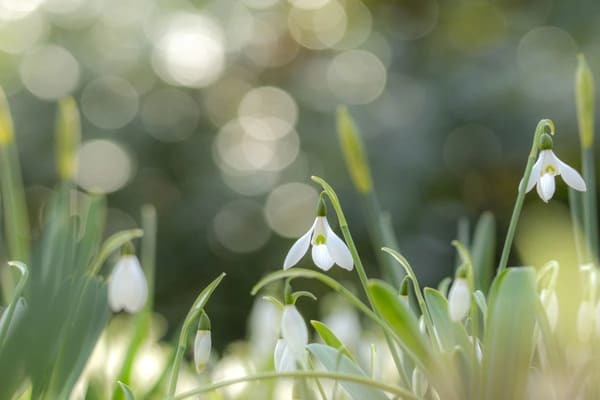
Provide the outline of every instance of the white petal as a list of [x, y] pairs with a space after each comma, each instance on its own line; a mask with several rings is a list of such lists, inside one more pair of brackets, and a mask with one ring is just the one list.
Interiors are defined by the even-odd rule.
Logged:
[[594, 308], [592, 302], [588, 300], [584, 300], [580, 305], [578, 310], [577, 319], [577, 331], [580, 342], [586, 343], [589, 341], [595, 325], [595, 319]]
[[295, 359], [300, 360], [304, 359], [305, 349], [308, 343], [308, 331], [304, 320], [294, 305], [285, 305], [281, 322], [281, 335], [283, 339], [285, 339], [290, 350], [294, 354]]
[[544, 307], [551, 330], [555, 331], [557, 325], [558, 319], [558, 309], [559, 311], [558, 299], [555, 291], [550, 291], [546, 289], [543, 289], [540, 294], [540, 299]]
[[529, 192], [535, 185], [537, 181], [540, 177], [542, 162], [542, 154], [540, 154], [537, 159], [532, 168], [530, 176], [527, 184], [526, 191], [527, 192]]
[[464, 278], [456, 278], [450, 289], [448, 297], [449, 310], [450, 316], [453, 321], [462, 321], [467, 315], [471, 305], [471, 294], [467, 280]]
[[580, 174], [573, 168], [568, 165], [557, 158], [559, 166], [559, 172], [561, 176], [565, 183], [574, 189], [580, 191], [586, 191], [586, 184], [584, 180]]
[[116, 312], [123, 310], [130, 313], [135, 313], [141, 310], [146, 302], [148, 293], [147, 283], [141, 266], [136, 256], [122, 256], [115, 266], [112, 273], [108, 287], [108, 299], [111, 309]]
[[196, 369], [199, 373], [204, 370], [209, 360], [211, 352], [212, 342], [211, 336], [211, 332], [207, 330], [197, 330], [194, 342], [194, 361]]
[[274, 367], [276, 372], [292, 372], [296, 370], [296, 363], [294, 358], [285, 339], [278, 339], [274, 351]]
[[342, 268], [351, 271], [353, 268], [353, 259], [351, 254], [347, 246], [344, 241], [335, 234], [326, 221], [326, 243], [327, 249], [330, 255], [334, 262]]
[[543, 174], [539, 181], [537, 186], [538, 192], [541, 198], [544, 202], [548, 202], [552, 198], [555, 191], [555, 182], [554, 178], [551, 174], [545, 173], [547, 174]]
[[334, 262], [330, 255], [326, 245], [324, 244], [317, 245], [312, 245], [312, 259], [316, 266], [325, 271], [328, 271], [334, 264]]
[[310, 244], [311, 235], [314, 229], [316, 222], [316, 220], [309, 230], [293, 244], [285, 258], [283, 268], [285, 270], [290, 268], [297, 264], [302, 258], [306, 253]]

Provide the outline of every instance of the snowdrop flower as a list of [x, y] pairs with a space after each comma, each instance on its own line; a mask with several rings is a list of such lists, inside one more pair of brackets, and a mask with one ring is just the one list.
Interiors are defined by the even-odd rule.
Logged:
[[549, 325], [552, 331], [556, 330], [558, 319], [558, 300], [555, 290], [543, 289], [540, 293], [540, 299], [545, 310], [547, 317]]
[[453, 321], [461, 321], [466, 317], [469, 311], [471, 303], [471, 292], [466, 278], [462, 277], [456, 277], [449, 292], [448, 299], [449, 310], [450, 316]]
[[199, 322], [194, 342], [193, 352], [194, 356], [194, 362], [197, 372], [200, 373], [204, 370], [209, 360], [211, 352], [212, 342], [211, 336], [210, 321], [206, 313], [202, 313]]
[[315, 221], [309, 230], [293, 244], [284, 261], [283, 269], [288, 269], [297, 264], [306, 253], [312, 243], [312, 258], [316, 266], [325, 271], [330, 269], [335, 264], [347, 270], [353, 270], [353, 258], [347, 246], [333, 231], [329, 225], [326, 216], [325, 202], [320, 200]]
[[579, 173], [574, 169], [559, 159], [552, 151], [552, 140], [548, 134], [544, 134], [541, 138], [540, 152], [537, 160], [533, 166], [526, 190], [528, 192], [535, 186], [540, 197], [544, 202], [548, 202], [552, 197], [555, 191], [555, 184], [554, 177], [560, 175], [567, 185], [578, 191], [586, 191], [586, 186], [585, 182]]
[[[304, 319], [293, 304], [289, 304], [284, 306], [281, 322], [281, 337], [285, 342], [285, 346], [295, 360], [304, 365], [305, 353], [305, 349], [308, 344], [308, 331]], [[283, 357], [285, 354], [284, 349], [279, 349], [279, 361], [280, 365], [288, 365], [289, 361], [283, 362]]]
[[591, 300], [583, 300], [580, 304], [578, 311], [577, 318], [577, 331], [579, 340], [583, 343], [587, 343], [590, 339], [595, 325], [595, 319], [594, 306]]
[[293, 355], [285, 339], [279, 338], [276, 343], [274, 353], [274, 367], [276, 372], [291, 372], [296, 370], [296, 360]]
[[123, 310], [129, 313], [135, 313], [140, 311], [146, 303], [148, 293], [148, 289], [145, 276], [138, 259], [134, 254], [120, 256], [112, 272], [108, 286], [108, 301], [111, 309], [115, 312]]

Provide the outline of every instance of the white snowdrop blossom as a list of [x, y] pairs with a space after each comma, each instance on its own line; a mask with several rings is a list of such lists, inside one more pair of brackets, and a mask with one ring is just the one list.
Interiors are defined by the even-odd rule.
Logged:
[[276, 372], [291, 372], [296, 370], [296, 360], [290, 349], [286, 340], [282, 338], [279, 338], [276, 343], [274, 353], [274, 367]]
[[284, 306], [281, 322], [281, 338], [284, 339], [294, 359], [302, 364], [305, 357], [305, 349], [308, 344], [308, 331], [304, 319], [294, 305], [289, 304]]
[[129, 313], [135, 313], [140, 311], [146, 303], [148, 292], [147, 282], [139, 261], [135, 255], [123, 255], [117, 262], [112, 272], [108, 286], [108, 301], [111, 309], [115, 312], [123, 310]]
[[293, 244], [284, 261], [284, 270], [288, 269], [297, 264], [306, 253], [312, 243], [312, 258], [316, 266], [325, 271], [329, 270], [335, 263], [342, 268], [348, 270], [352, 270], [354, 265], [352, 256], [346, 244], [332, 230], [325, 216], [317, 216], [313, 224], [309, 230]]
[[558, 312], [559, 308], [558, 303], [558, 299], [555, 290], [542, 289], [540, 296], [540, 300], [544, 307], [547, 317], [549, 325], [552, 331], [556, 330], [558, 319]]
[[456, 278], [453, 283], [448, 296], [448, 301], [450, 317], [454, 321], [461, 321], [466, 317], [469, 311], [471, 302], [471, 292], [466, 278]]
[[551, 149], [545, 149], [540, 151], [538, 158], [533, 167], [526, 188], [527, 193], [535, 186], [540, 197], [544, 202], [548, 202], [553, 197], [555, 190], [555, 182], [554, 177], [560, 175], [567, 185], [578, 191], [586, 191], [586, 184], [582, 177], [576, 170], [560, 160]]
[[211, 352], [212, 345], [211, 332], [210, 330], [197, 330], [194, 342], [193, 352], [194, 358], [194, 362], [197, 372], [202, 372], [205, 368], [209, 360]]
[[590, 339], [594, 329], [595, 325], [595, 312], [593, 303], [589, 300], [583, 300], [580, 304], [578, 311], [577, 318], [577, 331], [579, 340], [583, 343], [587, 343]]

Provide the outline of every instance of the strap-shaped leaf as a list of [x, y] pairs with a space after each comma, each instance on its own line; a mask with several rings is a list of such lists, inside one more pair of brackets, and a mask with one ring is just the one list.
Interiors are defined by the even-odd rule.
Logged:
[[356, 362], [355, 358], [352, 355], [344, 344], [327, 325], [319, 321], [311, 320], [310, 322], [313, 327], [317, 332], [325, 344], [340, 351], [348, 357], [354, 362]]
[[[357, 365], [337, 349], [324, 345], [315, 343], [307, 346], [309, 351], [319, 360], [328, 371], [362, 376], [367, 377], [366, 373]], [[340, 382], [341, 385], [354, 400], [361, 400], [365, 399], [372, 400], [387, 400], [388, 398], [380, 389], [376, 389], [368, 386], [349, 382]]]
[[484, 348], [484, 359], [483, 392], [481, 398], [489, 400], [523, 400], [527, 398], [527, 382], [534, 343], [534, 330], [536, 315], [537, 296], [535, 290], [536, 275], [534, 269], [529, 267], [505, 269], [495, 280], [490, 291]]

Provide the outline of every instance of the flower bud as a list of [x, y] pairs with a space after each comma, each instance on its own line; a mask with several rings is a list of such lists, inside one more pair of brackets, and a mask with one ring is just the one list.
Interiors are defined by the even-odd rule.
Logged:
[[471, 304], [471, 292], [466, 278], [457, 277], [454, 281], [450, 289], [448, 297], [449, 310], [450, 316], [453, 321], [462, 321], [468, 314]]
[[355, 125], [345, 106], [337, 109], [337, 130], [342, 150], [350, 175], [357, 190], [361, 193], [369, 193], [372, 189], [372, 182], [371, 173], [369, 168], [365, 150], [358, 130]]
[[593, 146], [594, 114], [594, 79], [590, 69], [583, 55], [579, 55], [575, 79], [575, 84], [576, 106], [581, 145], [584, 148], [589, 148]]
[[285, 339], [280, 338], [277, 341], [274, 352], [274, 367], [276, 372], [291, 372], [296, 370], [296, 364], [295, 359], [289, 348], [289, 347]]
[[77, 166], [77, 150], [80, 142], [81, 132], [81, 126], [79, 112], [73, 98], [68, 97], [60, 100], [56, 126], [56, 153], [57, 171], [60, 178], [64, 180], [70, 180], [74, 177]]
[[305, 350], [308, 343], [308, 331], [304, 319], [294, 305], [285, 305], [284, 308], [281, 323], [281, 336], [286, 342], [291, 352], [297, 360], [304, 360]]
[[211, 352], [212, 342], [211, 336], [210, 321], [207, 315], [203, 312], [200, 317], [199, 323], [194, 342], [193, 355], [194, 353], [194, 362], [197, 372], [200, 373], [204, 370], [209, 360]]
[[14, 142], [14, 135], [12, 119], [10, 113], [8, 103], [4, 92], [0, 86], [0, 146], [5, 146], [10, 143]]
[[428, 383], [426, 378], [424, 374], [418, 368], [414, 368], [412, 374], [412, 387], [413, 391], [418, 398], [423, 398], [427, 391], [428, 387]]
[[111, 309], [115, 312], [123, 310], [129, 313], [136, 313], [142, 310], [146, 302], [148, 294], [148, 289], [145, 276], [138, 258], [134, 255], [123, 255], [118, 260], [112, 272], [108, 286], [108, 301]]

